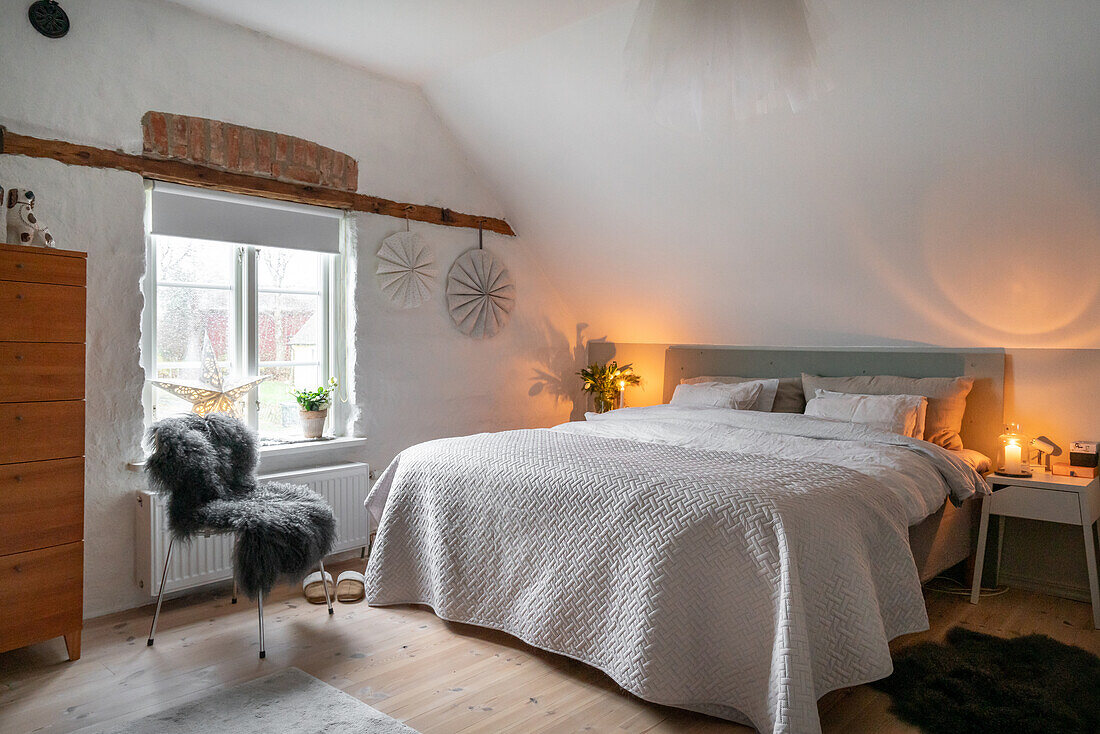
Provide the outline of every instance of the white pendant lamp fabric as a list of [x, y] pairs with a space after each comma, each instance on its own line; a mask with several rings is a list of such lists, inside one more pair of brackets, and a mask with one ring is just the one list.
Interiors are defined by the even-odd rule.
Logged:
[[719, 128], [737, 120], [781, 108], [797, 111], [829, 87], [817, 65], [805, 0], [641, 0], [625, 50], [627, 87], [653, 107], [659, 122], [670, 127], [700, 130]]
[[507, 322], [515, 303], [515, 287], [511, 275], [500, 260], [484, 249], [473, 249], [459, 256], [450, 270], [447, 282], [447, 305], [454, 323], [463, 333], [476, 338], [488, 338], [498, 333]]
[[404, 309], [416, 308], [430, 299], [437, 271], [434, 255], [429, 247], [417, 233], [399, 232], [384, 239], [377, 253], [379, 260], [376, 272], [382, 290], [397, 307]]

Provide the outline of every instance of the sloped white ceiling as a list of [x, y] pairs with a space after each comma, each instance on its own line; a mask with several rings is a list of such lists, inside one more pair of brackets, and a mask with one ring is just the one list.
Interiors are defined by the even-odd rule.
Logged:
[[172, 0], [177, 3], [208, 14], [403, 81], [419, 84], [471, 61], [491, 55], [601, 11], [624, 0], [233, 0]]
[[[874, 344], [910, 342], [956, 345], [1100, 347], [1100, 73], [1100, 4], [1094, 0], [927, 2], [904, 0], [820, 0], [813, 5], [827, 30], [820, 56], [835, 89], [801, 113], [773, 113], [705, 135], [663, 129], [623, 91], [622, 51], [637, 3], [551, 3], [544, 18], [527, 3], [522, 23], [499, 5], [468, 28], [484, 53], [459, 54], [447, 29], [415, 21], [426, 6], [459, 13], [479, 3], [369, 2], [387, 9], [372, 16], [372, 34], [398, 36], [425, 52], [406, 62], [442, 116], [504, 199], [512, 222], [590, 329], [587, 334], [621, 340], [763, 344]], [[327, 18], [301, 19], [303, 42], [314, 43], [321, 27], [341, 49], [362, 30]], [[250, 0], [249, 5], [284, 8], [277, 0]], [[402, 17], [385, 30], [387, 12]]]
[[1100, 3], [910, 2], [903, 0], [838, 0], [828, 3], [822, 60], [836, 88], [804, 112], [767, 114], [711, 136], [660, 129], [623, 91], [621, 54], [635, 5], [629, 3], [461, 68], [427, 85], [430, 97], [506, 198], [512, 222], [538, 244], [550, 274], [599, 333], [623, 340], [765, 344], [840, 344], [909, 341], [949, 344], [1100, 346]]

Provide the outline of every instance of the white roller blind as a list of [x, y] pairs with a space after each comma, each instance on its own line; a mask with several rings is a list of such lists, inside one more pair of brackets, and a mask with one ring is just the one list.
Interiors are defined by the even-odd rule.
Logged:
[[155, 234], [249, 245], [296, 249], [335, 254], [339, 252], [342, 211], [337, 210], [195, 188], [156, 181], [152, 188], [151, 209], [151, 233]]

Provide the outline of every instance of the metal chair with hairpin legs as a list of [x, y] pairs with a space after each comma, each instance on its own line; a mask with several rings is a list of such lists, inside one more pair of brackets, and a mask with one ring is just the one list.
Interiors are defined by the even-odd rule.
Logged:
[[[152, 451], [144, 467], [151, 487], [166, 499], [166, 519], [171, 538], [167, 549], [147, 646], [153, 645], [175, 541], [197, 536], [234, 535], [234, 603], [238, 582], [249, 596], [257, 599], [261, 659], [266, 656], [263, 621], [263, 598], [282, 577], [304, 576], [310, 568], [319, 567], [324, 579], [323, 559], [334, 543], [336, 524], [330, 504], [306, 486], [260, 480], [256, 473], [259, 461], [258, 441], [254, 431], [233, 416], [213, 413], [204, 415], [186, 414], [160, 420], [149, 429]], [[327, 583], [323, 586], [330, 616], [334, 613]]]
[[[146, 646], [153, 646], [156, 628], [159, 616], [175, 538], [171, 536], [167, 550], [157, 597], [157, 601]], [[259, 656], [262, 659], [266, 657], [263, 614], [263, 593], [257, 595], [259, 642], [260, 647]], [[334, 611], [328, 589], [328, 584], [324, 582], [325, 571], [323, 561], [318, 561], [319, 568], [322, 578], [322, 583], [329, 615], [333, 615]], [[234, 576], [234, 587], [231, 603], [237, 604], [237, 582]], [[203, 532], [204, 537], [209, 537], [217, 533]]]

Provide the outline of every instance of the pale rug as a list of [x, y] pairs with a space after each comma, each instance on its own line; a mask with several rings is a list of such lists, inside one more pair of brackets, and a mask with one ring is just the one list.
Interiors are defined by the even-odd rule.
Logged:
[[104, 728], [81, 729], [82, 734], [286, 734], [313, 733], [336, 734], [417, 734], [414, 730], [343, 692], [295, 668], [290, 669], [227, 689], [219, 690], [200, 699], [128, 722], [111, 724]]

